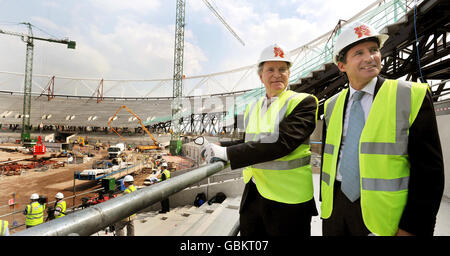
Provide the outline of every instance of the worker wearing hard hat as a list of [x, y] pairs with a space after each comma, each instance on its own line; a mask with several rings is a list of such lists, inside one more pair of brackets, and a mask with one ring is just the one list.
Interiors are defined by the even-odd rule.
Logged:
[[381, 49], [388, 39], [388, 35], [381, 34], [369, 24], [355, 22], [344, 27], [334, 43], [333, 60], [341, 72], [345, 73], [349, 81], [349, 87], [325, 101], [322, 146], [321, 191], [321, 216], [323, 220], [323, 235], [432, 235], [443, 191], [444, 180], [443, 171], [443, 159], [431, 93], [428, 84], [387, 79], [379, 76], [381, 69]]
[[168, 166], [167, 162], [163, 162], [161, 165], [161, 174], [160, 178], [162, 182], [163, 181], [170, 178], [170, 171], [168, 170]]
[[31, 203], [27, 205], [23, 213], [26, 215], [26, 228], [30, 228], [34, 226], [38, 225], [44, 222], [44, 216], [45, 204], [41, 204], [39, 201], [39, 196], [37, 193], [33, 193], [30, 197]]
[[66, 214], [66, 201], [62, 199], [64, 199], [64, 195], [60, 192], [58, 192], [55, 196], [56, 201], [55, 204], [55, 209], [54, 214], [55, 218], [59, 218], [65, 216]]
[[[134, 222], [135, 214], [134, 214], [130, 216], [124, 219], [123, 219], [114, 225], [115, 229], [116, 236], [124, 236], [124, 232], [123, 230], [126, 226], [127, 230], [127, 236], [134, 236]], [[125, 187], [124, 194], [128, 194], [133, 192], [137, 190], [133, 184], [135, 179], [130, 175], [126, 175], [123, 180], [123, 183]]]
[[310, 162], [311, 155], [309, 141], [310, 136], [316, 125], [318, 105], [317, 98], [312, 95], [304, 93], [297, 93], [287, 88], [292, 64], [289, 53], [285, 48], [277, 44], [273, 44], [264, 49], [257, 64], [260, 81], [265, 85], [265, 95], [254, 102], [248, 103], [244, 116], [245, 139], [235, 142], [220, 142], [221, 146], [212, 143], [205, 146], [204, 152], [207, 162], [216, 159], [230, 162], [231, 169], [246, 167], [243, 172], [243, 177], [246, 184], [241, 202], [240, 213], [240, 231], [243, 236], [256, 235], [288, 235], [309, 236], [311, 232], [311, 218], [318, 214], [313, 196], [313, 189], [312, 172]]
[[[163, 162], [161, 165], [161, 174], [157, 176], [161, 180], [159, 181], [163, 181], [169, 179], [170, 179], [170, 171], [168, 170], [168, 166], [167, 162]], [[161, 201], [161, 211], [158, 213], [163, 213], [170, 212], [170, 205], [169, 198], [167, 197]]]
[[0, 220], [0, 236], [9, 236], [10, 234], [9, 235], [9, 230], [8, 225], [9, 225], [8, 221], [2, 220]]

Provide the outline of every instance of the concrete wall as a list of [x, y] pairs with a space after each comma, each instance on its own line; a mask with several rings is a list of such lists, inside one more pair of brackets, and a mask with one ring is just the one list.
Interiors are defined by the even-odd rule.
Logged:
[[201, 153], [202, 146], [198, 145], [197, 146], [194, 142], [190, 142], [182, 145], [182, 151], [183, 155], [188, 157], [193, 160], [197, 163], [201, 163], [202, 162]]
[[[175, 208], [179, 206], [192, 205], [194, 204], [194, 201], [197, 194], [202, 192], [206, 194], [208, 200], [215, 196], [219, 192], [223, 192], [228, 198], [239, 197], [242, 195], [244, 188], [245, 184], [242, 178], [237, 179], [229, 180], [221, 182], [213, 183], [208, 186], [207, 184], [193, 187], [187, 188], [169, 197], [170, 205], [170, 209]], [[143, 210], [141, 212], [152, 211], [156, 211], [161, 209], [161, 204], [158, 202]]]

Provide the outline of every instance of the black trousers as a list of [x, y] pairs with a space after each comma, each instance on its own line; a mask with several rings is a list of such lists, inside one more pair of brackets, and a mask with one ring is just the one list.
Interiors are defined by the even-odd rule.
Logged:
[[169, 202], [169, 198], [167, 198], [161, 201], [161, 212], [169, 212], [170, 210]]
[[287, 235], [302, 236], [311, 236], [311, 217], [317, 215], [317, 211], [314, 199], [304, 203], [296, 204], [286, 204], [266, 199], [260, 195], [254, 183], [251, 181], [246, 184], [246, 186], [241, 204], [240, 215], [240, 230], [241, 236], [283, 236]]
[[330, 218], [322, 220], [322, 232], [323, 236], [368, 236], [371, 232], [367, 228], [364, 223], [362, 215], [360, 203], [360, 199], [358, 199], [354, 202], [350, 201], [341, 190], [341, 182], [335, 181], [334, 187], [333, 210]]

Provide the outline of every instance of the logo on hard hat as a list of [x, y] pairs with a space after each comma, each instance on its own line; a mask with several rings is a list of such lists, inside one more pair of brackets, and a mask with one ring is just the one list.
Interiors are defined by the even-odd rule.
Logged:
[[367, 36], [371, 36], [371, 32], [368, 26], [364, 25], [361, 25], [361, 26], [354, 28], [355, 32], [358, 36], [358, 38], [360, 38], [364, 35]]
[[280, 56], [278, 57], [284, 58], [284, 54], [283, 50], [279, 47], [274, 47], [274, 55], [275, 55], [274, 57]]

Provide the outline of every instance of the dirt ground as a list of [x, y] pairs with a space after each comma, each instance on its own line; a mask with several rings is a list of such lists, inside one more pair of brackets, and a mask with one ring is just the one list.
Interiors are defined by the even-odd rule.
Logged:
[[[38, 172], [32, 169], [23, 171], [21, 175], [7, 176], [0, 176], [0, 216], [14, 211], [8, 204], [8, 200], [13, 198], [13, 193], [15, 193], [16, 200], [15, 211], [24, 211], [26, 205], [30, 203], [30, 195], [33, 193], [46, 196], [49, 202], [54, 201], [56, 193], [62, 192], [66, 198], [74, 195], [74, 171], [81, 171], [85, 169], [90, 169], [94, 160], [104, 159], [107, 154], [105, 149], [97, 151], [90, 147], [89, 152], [95, 154], [90, 160], [81, 164], [71, 164], [54, 169], [49, 169], [43, 172]], [[75, 180], [75, 186], [76, 194], [78, 194], [98, 188], [100, 188], [100, 184], [94, 181], [85, 181]], [[24, 226], [16, 228], [11, 228], [15, 220], [19, 225], [25, 223], [25, 217], [21, 212], [16, 214], [4, 217], [2, 219], [9, 221], [10, 224], [10, 234], [24, 229]], [[31, 154], [24, 154], [16, 152], [12, 153], [0, 150], [0, 162], [14, 159], [31, 158]], [[145, 179], [151, 172], [151, 170], [144, 170], [139, 172], [135, 176], [135, 186], [142, 186]], [[181, 162], [181, 166], [190, 164], [185, 159], [177, 160], [176, 157], [164, 156], [167, 162], [176, 161]], [[96, 192], [85, 195], [77, 196], [75, 202], [77, 206], [81, 205], [81, 197], [97, 196]], [[68, 209], [73, 206], [74, 200], [71, 198], [66, 200]], [[66, 161], [67, 158], [51, 158], [51, 160], [60, 161]], [[51, 153], [47, 153], [38, 157], [49, 157]], [[19, 163], [26, 163], [26, 160]]]

